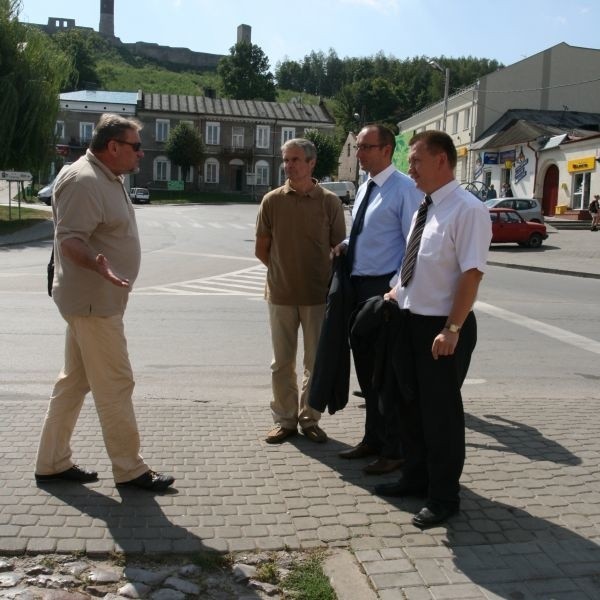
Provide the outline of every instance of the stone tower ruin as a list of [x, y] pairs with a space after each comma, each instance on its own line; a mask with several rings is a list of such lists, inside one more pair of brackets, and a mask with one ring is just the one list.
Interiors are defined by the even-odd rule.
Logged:
[[108, 37], [114, 37], [114, 0], [100, 0], [100, 12], [99, 33]]

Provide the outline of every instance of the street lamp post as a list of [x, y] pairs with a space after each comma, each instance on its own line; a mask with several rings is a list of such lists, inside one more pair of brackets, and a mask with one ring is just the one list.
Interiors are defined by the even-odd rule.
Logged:
[[444, 70], [435, 60], [432, 59], [427, 62], [431, 67], [439, 71], [445, 75], [444, 97], [443, 104], [443, 131], [446, 132], [447, 113], [448, 107], [449, 86], [450, 76], [450, 70], [447, 66]]

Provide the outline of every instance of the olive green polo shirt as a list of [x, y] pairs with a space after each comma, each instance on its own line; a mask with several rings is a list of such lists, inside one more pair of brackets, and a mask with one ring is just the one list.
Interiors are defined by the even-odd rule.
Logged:
[[268, 301], [274, 304], [291, 305], [316, 305], [325, 303], [331, 271], [330, 250], [345, 238], [345, 221], [342, 204], [337, 196], [317, 184], [308, 194], [300, 194], [291, 187], [288, 180], [285, 185], [266, 194], [261, 203], [257, 217], [256, 232], [257, 237], [271, 237], [271, 242], [265, 296]]

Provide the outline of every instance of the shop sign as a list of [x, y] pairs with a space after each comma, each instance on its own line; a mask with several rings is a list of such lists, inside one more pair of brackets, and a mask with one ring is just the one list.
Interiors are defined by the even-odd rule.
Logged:
[[589, 157], [585, 157], [568, 161], [567, 165], [569, 173], [575, 173], [585, 171], [590, 171], [595, 169], [596, 159], [593, 155]]
[[483, 163], [487, 165], [497, 165], [499, 160], [499, 157], [498, 152], [485, 152], [484, 155]]

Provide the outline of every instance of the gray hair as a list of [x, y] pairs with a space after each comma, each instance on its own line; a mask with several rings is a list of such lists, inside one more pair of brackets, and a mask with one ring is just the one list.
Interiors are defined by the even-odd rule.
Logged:
[[281, 151], [282, 153], [287, 149], [291, 147], [299, 148], [303, 150], [305, 158], [307, 162], [317, 158], [317, 153], [315, 145], [310, 140], [303, 138], [295, 138], [287, 141], [281, 146]]
[[109, 141], [115, 139], [123, 139], [123, 135], [126, 131], [131, 130], [138, 132], [142, 129], [142, 125], [137, 119], [131, 118], [126, 118], [117, 114], [105, 113], [101, 116], [93, 132], [89, 148], [93, 151], [101, 151], [106, 149]]

